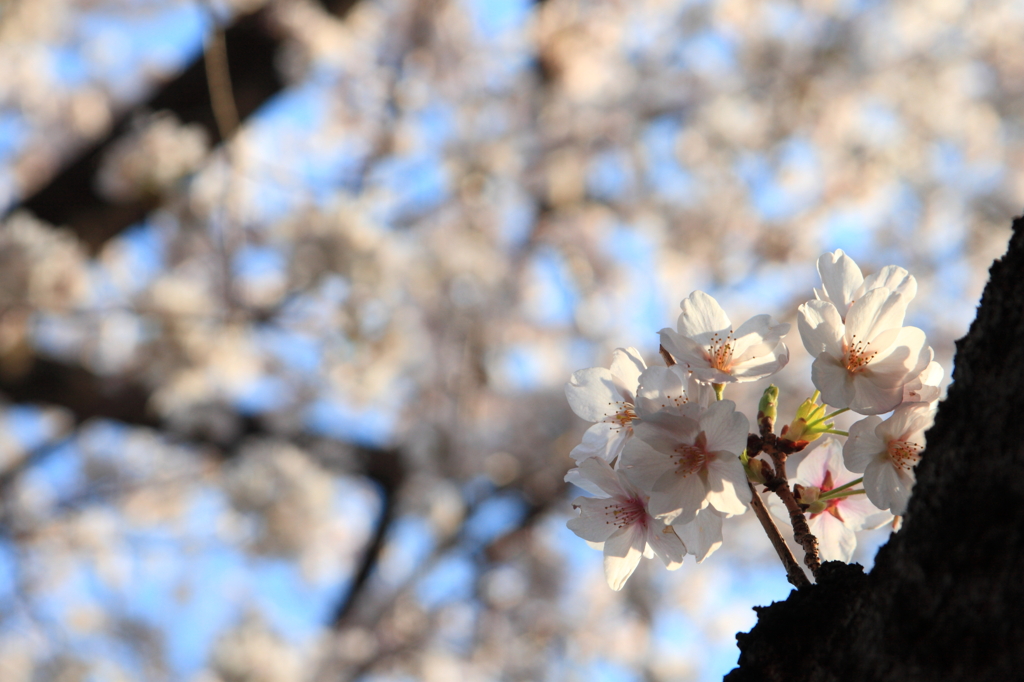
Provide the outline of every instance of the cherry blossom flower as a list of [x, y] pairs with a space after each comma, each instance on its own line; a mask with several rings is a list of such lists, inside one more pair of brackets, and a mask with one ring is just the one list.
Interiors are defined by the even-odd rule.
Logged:
[[933, 405], [918, 402], [900, 405], [887, 420], [883, 420], [877, 416], [872, 416], [855, 423], [849, 428], [849, 437], [843, 450], [846, 465], [852, 472], [864, 473], [864, 486], [868, 499], [881, 509], [890, 509], [893, 515], [904, 515], [915, 480], [914, 467], [918, 462], [925, 447], [925, 431], [933, 424], [935, 409]]
[[734, 330], [731, 321], [714, 298], [701, 291], [696, 291], [680, 303], [682, 311], [678, 319], [677, 331], [667, 328], [660, 331], [661, 344], [677, 361], [687, 367], [699, 381], [711, 384], [754, 381], [775, 373], [789, 361], [789, 351], [781, 339], [788, 332], [790, 325], [777, 323], [768, 315], [755, 316]]
[[700, 510], [709, 505], [725, 514], [743, 514], [752, 497], [739, 456], [746, 446], [749, 423], [744, 415], [735, 411], [735, 404], [727, 399], [714, 403], [705, 409], [694, 403], [687, 403], [680, 408], [678, 415], [671, 415], [659, 420], [639, 422], [635, 428], [636, 438], [631, 439], [624, 448], [620, 465], [635, 484], [650, 494], [649, 512], [671, 524], [684, 524], [692, 521]]
[[917, 286], [916, 279], [904, 268], [893, 265], [887, 266], [865, 279], [860, 269], [853, 260], [841, 250], [824, 254], [817, 260], [817, 269], [822, 282], [822, 290], [814, 289], [816, 299], [832, 303], [840, 314], [841, 319], [845, 320], [851, 305], [869, 291], [883, 287], [901, 295], [901, 300], [904, 306], [916, 296]]
[[635, 405], [639, 378], [647, 367], [635, 348], [619, 348], [614, 351], [610, 368], [590, 368], [575, 372], [565, 386], [566, 396], [572, 410], [580, 417], [595, 424], [586, 431], [580, 444], [572, 450], [571, 455], [577, 462], [596, 456], [610, 463], [618, 457], [624, 444], [633, 435], [633, 422], [637, 417]]
[[846, 408], [865, 415], [879, 414], [893, 409], [902, 402], [905, 385], [921, 374], [932, 360], [933, 353], [922, 330], [914, 327], [901, 327], [906, 307], [902, 295], [882, 286], [867, 292], [850, 306], [845, 324], [834, 304], [823, 300], [812, 300], [799, 307], [798, 325], [805, 348], [815, 359], [812, 365], [812, 383], [821, 392], [822, 400], [833, 407]]
[[579, 476], [590, 484], [587, 489], [596, 489], [599, 498], [577, 497], [572, 506], [580, 511], [580, 515], [568, 521], [567, 527], [586, 541], [603, 549], [605, 577], [612, 590], [620, 591], [636, 568], [642, 555], [650, 558], [657, 555], [671, 571], [681, 567], [687, 548], [673, 529], [651, 515], [648, 510], [648, 496], [631, 483], [621, 471], [614, 470], [602, 458], [592, 457], [581, 462], [578, 469]]
[[[839, 497], [821, 499], [824, 494], [855, 481], [859, 476], [849, 471], [843, 464], [842, 449], [836, 440], [829, 438], [805, 457], [798, 467], [792, 482], [799, 487], [798, 501], [809, 506], [807, 513], [809, 531], [818, 538], [820, 555], [823, 560], [851, 561], [856, 545], [856, 532], [877, 528], [892, 520], [892, 514], [878, 508], [862, 493]], [[769, 501], [769, 507], [774, 515], [789, 524], [789, 514], [781, 500], [773, 495]]]

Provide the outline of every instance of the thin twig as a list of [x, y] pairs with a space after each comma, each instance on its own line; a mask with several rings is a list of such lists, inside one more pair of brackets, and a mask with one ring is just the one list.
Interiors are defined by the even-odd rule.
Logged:
[[751, 505], [757, 517], [769, 538], [786, 570], [787, 580], [797, 588], [805, 587], [811, 584], [806, 575], [803, 571], [764, 504], [762, 499], [752, 484], [748, 481], [752, 496], [752, 501]]
[[204, 60], [211, 106], [221, 140], [228, 141], [239, 125], [239, 117], [234, 97], [230, 73], [225, 35], [221, 27], [216, 27], [211, 34], [205, 49]]

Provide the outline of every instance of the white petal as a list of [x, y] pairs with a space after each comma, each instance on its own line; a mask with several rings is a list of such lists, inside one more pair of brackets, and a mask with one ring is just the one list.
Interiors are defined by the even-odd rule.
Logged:
[[653, 520], [647, 536], [648, 547], [660, 558], [669, 570], [675, 570], [681, 567], [687, 548], [671, 526], [667, 526], [658, 520]]
[[863, 373], [871, 377], [876, 384], [887, 386], [902, 386], [912, 378], [918, 376], [932, 360], [932, 350], [927, 344], [925, 333], [920, 329], [913, 327], [902, 327], [886, 349], [880, 349], [877, 355], [867, 364]]
[[824, 295], [844, 314], [853, 300], [854, 292], [863, 284], [863, 276], [860, 269], [853, 260], [841, 250], [837, 250], [833, 253], [825, 253], [817, 260], [817, 268], [823, 285]]
[[743, 514], [751, 500], [751, 493], [743, 467], [737, 456], [730, 452], [719, 452], [708, 464], [708, 489], [706, 497], [710, 505], [721, 512], [729, 514]]
[[613, 353], [613, 358], [610, 368], [614, 384], [619, 393], [629, 402], [634, 403], [639, 377], [647, 367], [635, 348], [628, 348], [617, 348]]
[[923, 432], [933, 424], [935, 408], [927, 403], [909, 403], [898, 407], [889, 418], [883, 422], [879, 429], [878, 437], [887, 442], [891, 440], [910, 440], [922, 446], [926, 445]]
[[903, 295], [908, 304], [917, 294], [917, 283], [915, 278], [904, 268], [894, 265], [889, 265], [884, 267], [875, 274], [865, 278], [862, 286], [864, 291], [869, 291], [876, 288], [883, 287]]
[[573, 502], [573, 506], [579, 509], [580, 515], [567, 521], [567, 527], [577, 535], [585, 540], [593, 542], [602, 542], [607, 540], [612, 534], [620, 531], [617, 521], [619, 516], [615, 513], [621, 506], [612, 499], [578, 497]]
[[895, 515], [902, 515], [905, 510], [906, 501], [909, 497], [909, 490], [891, 463], [887, 461], [883, 462], [876, 461], [869, 464], [864, 474], [864, 488], [869, 500], [880, 509], [888, 509]]
[[621, 451], [628, 433], [617, 424], [606, 422], [598, 422], [589, 427], [583, 436], [581, 443], [574, 447], [570, 454], [577, 463], [591, 457], [598, 457], [610, 463], [616, 458]]
[[663, 410], [679, 414], [679, 407], [689, 401], [686, 391], [686, 386], [688, 379], [688, 373], [685, 368], [676, 365], [670, 368], [662, 367], [650, 367], [640, 377], [636, 406], [638, 416], [643, 419]]
[[699, 510], [706, 505], [706, 488], [698, 475], [681, 476], [672, 471], [663, 474], [652, 486], [648, 508], [650, 514], [661, 519], [667, 523], [680, 519], [685, 522], [694, 518]]
[[599, 498], [603, 498], [608, 494], [594, 483], [583, 477], [578, 467], [569, 470], [564, 477], [565, 482], [574, 485]]
[[839, 359], [827, 353], [820, 353], [812, 364], [812, 383], [821, 393], [821, 398], [824, 404], [837, 408], [849, 407], [856, 395], [854, 386], [853, 377]]
[[839, 313], [833, 305], [826, 301], [810, 301], [798, 307], [798, 328], [804, 345], [811, 357], [816, 357], [823, 353], [827, 353], [836, 358], [842, 358], [844, 354], [843, 341], [845, 328]]
[[741, 362], [769, 354], [775, 349], [789, 330], [791, 325], [776, 323], [770, 315], [762, 314], [752, 318], [739, 327], [734, 334], [734, 340], [732, 344], [733, 362]]
[[723, 541], [722, 528], [723, 515], [711, 507], [707, 507], [699, 511], [694, 520], [686, 524], [672, 525], [685, 546], [687, 553], [694, 555], [699, 564], [720, 547]]
[[907, 304], [902, 295], [892, 292], [886, 288], [877, 288], [866, 293], [851, 305], [845, 319], [846, 338], [854, 342], [868, 342], [882, 332], [901, 327], [906, 313]]
[[668, 455], [652, 447], [641, 439], [632, 438], [626, 445], [622, 453], [619, 466], [633, 484], [643, 490], [651, 490], [656, 482], [663, 474], [672, 469], [672, 461]]
[[619, 411], [623, 398], [614, 385], [611, 371], [604, 368], [591, 368], [576, 371], [565, 386], [566, 397], [572, 410], [580, 417], [587, 421], [598, 422]]
[[887, 454], [887, 444], [876, 435], [875, 429], [883, 420], [877, 416], [871, 416], [854, 423], [848, 430], [849, 436], [843, 448], [844, 464], [850, 471], [864, 473], [869, 465]]
[[619, 475], [605, 460], [598, 458], [590, 458], [579, 463], [578, 467], [582, 476], [596, 485], [609, 496], [629, 497], [635, 495], [637, 491], [629, 484], [621, 480]]
[[727, 332], [731, 327], [731, 323], [724, 311], [715, 299], [702, 291], [694, 291], [688, 298], [683, 300], [680, 305], [682, 312], [678, 320], [677, 328], [680, 335], [696, 340], [703, 345], [703, 337], [716, 332]]
[[625, 583], [635, 570], [646, 547], [646, 538], [642, 530], [637, 526], [632, 526], [620, 534], [606, 540], [604, 546], [604, 567], [606, 579], [610, 588], [616, 591], [621, 590]]
[[854, 397], [847, 405], [852, 411], [865, 415], [874, 415], [890, 411], [898, 405], [902, 399], [902, 385], [888, 386], [888, 382], [879, 381], [879, 376], [866, 372], [852, 374], [850, 379], [854, 393]]
[[664, 328], [659, 333], [661, 345], [668, 351], [677, 362], [687, 368], [698, 367], [710, 367], [710, 360], [705, 347], [669, 328]]
[[736, 381], [754, 381], [771, 375], [777, 372], [787, 364], [789, 359], [789, 351], [784, 343], [780, 343], [772, 352], [766, 355], [733, 364], [730, 371]]
[[745, 415], [735, 411], [735, 403], [730, 400], [723, 400], [712, 404], [699, 418], [700, 429], [706, 434], [706, 446], [709, 451], [728, 451], [738, 456], [746, 447], [749, 423]]

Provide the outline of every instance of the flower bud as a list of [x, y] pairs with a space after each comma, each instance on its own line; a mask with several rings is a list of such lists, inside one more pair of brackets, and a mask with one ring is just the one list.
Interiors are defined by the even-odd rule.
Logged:
[[751, 482], [762, 485], [767, 485], [767, 480], [771, 473], [771, 469], [769, 464], [763, 460], [753, 458], [744, 461], [744, 468], [748, 478]]
[[759, 402], [757, 418], [759, 428], [763, 434], [772, 432], [777, 416], [777, 406], [779, 390], [775, 385], [771, 385], [765, 389]]
[[819, 499], [822, 492], [820, 488], [813, 486], [803, 486], [797, 483], [794, 487], [794, 491], [797, 502], [809, 513], [814, 514], [823, 512], [828, 507], [828, 501]]
[[816, 391], [814, 396], [804, 401], [797, 410], [794, 420], [789, 424], [784, 426], [780, 435], [781, 439], [795, 443], [801, 443], [805, 445], [819, 438], [824, 433], [834, 428], [834, 423], [822, 421], [826, 413], [825, 406], [817, 403], [818, 394]]

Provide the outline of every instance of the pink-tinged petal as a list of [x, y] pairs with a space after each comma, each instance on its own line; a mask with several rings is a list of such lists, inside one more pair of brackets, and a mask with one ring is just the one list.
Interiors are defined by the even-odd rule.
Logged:
[[598, 457], [608, 462], [612, 462], [618, 455], [624, 444], [626, 434], [618, 424], [607, 422], [598, 422], [589, 427], [583, 436], [581, 443], [574, 447], [570, 454], [577, 463], [591, 457]]
[[893, 515], [888, 511], [878, 509], [863, 493], [843, 498], [837, 505], [846, 524], [852, 531], [872, 530], [892, 521]]
[[572, 468], [566, 474], [563, 480], [567, 483], [574, 485], [599, 498], [604, 498], [607, 494], [604, 490], [588, 479], [584, 478], [579, 468]]
[[659, 521], [652, 519], [650, 528], [647, 535], [648, 548], [659, 557], [669, 570], [675, 570], [682, 566], [687, 549], [672, 527], [666, 525]]
[[610, 588], [616, 591], [620, 591], [635, 570], [646, 547], [646, 540], [644, 531], [637, 526], [633, 526], [621, 533], [606, 540], [604, 546], [604, 567], [606, 579]]
[[650, 490], [661, 476], [673, 468], [672, 460], [668, 454], [655, 449], [645, 442], [637, 438], [632, 438], [625, 446], [619, 462], [620, 468], [634, 485], [643, 490]]
[[688, 523], [672, 526], [684, 544], [688, 553], [694, 555], [698, 564], [713, 553], [721, 546], [723, 541], [722, 526], [724, 515], [711, 507], [706, 507], [698, 512], [696, 518]]
[[890, 411], [898, 405], [902, 399], [902, 385], [888, 386], [878, 381], [876, 376], [864, 372], [853, 374], [851, 379], [854, 392], [854, 397], [846, 406], [855, 412], [865, 415], [874, 415]]
[[887, 444], [876, 435], [876, 427], [883, 422], [879, 416], [871, 416], [854, 423], [848, 430], [849, 436], [843, 448], [843, 456], [845, 465], [850, 471], [863, 473], [871, 463], [887, 455]]
[[842, 358], [844, 353], [843, 342], [845, 328], [839, 313], [833, 305], [826, 301], [810, 301], [801, 305], [798, 309], [798, 327], [804, 346], [812, 357], [817, 357], [824, 352], [836, 358]]
[[893, 292], [886, 288], [878, 288], [867, 292], [851, 305], [845, 319], [846, 338], [852, 342], [869, 342], [882, 332], [901, 327], [906, 313], [907, 303], [901, 295]]
[[669, 328], [665, 328], [660, 331], [660, 342], [678, 363], [688, 368], [703, 367], [710, 367], [710, 360], [706, 347], [699, 344], [691, 338], [684, 336]]
[[623, 398], [614, 385], [611, 371], [604, 368], [590, 368], [576, 371], [565, 386], [565, 393], [570, 406], [577, 415], [586, 421], [595, 422], [601, 421], [620, 410]]
[[789, 351], [784, 343], [780, 343], [771, 353], [756, 358], [733, 364], [731, 368], [731, 374], [737, 381], [752, 381], [769, 376], [779, 371], [789, 362]]
[[835, 482], [835, 476], [838, 471], [845, 468], [841, 466], [842, 453], [836, 440], [828, 437], [817, 447], [808, 453], [798, 465], [796, 475], [792, 482], [807, 486], [821, 487], [827, 473], [833, 472], [833, 482], [837, 485], [842, 485]]
[[751, 493], [744, 470], [737, 456], [730, 452], [716, 452], [714, 457], [709, 459], [707, 466], [708, 470], [708, 478], [706, 498], [709, 504], [722, 513], [731, 514], [744, 514], [751, 500]]
[[849, 407], [855, 398], [856, 392], [854, 386], [853, 377], [839, 359], [827, 353], [821, 353], [812, 364], [812, 383], [821, 393], [821, 398], [824, 404], [837, 408]]
[[711, 405], [699, 418], [700, 429], [706, 435], [706, 447], [708, 451], [728, 451], [738, 456], [746, 447], [749, 423], [745, 415], [735, 411], [735, 403], [730, 400], [722, 400]]
[[734, 333], [734, 340], [732, 344], [732, 351], [733, 363], [745, 361], [771, 353], [790, 329], [790, 324], [778, 323], [769, 315], [763, 314], [752, 318], [739, 327]]
[[683, 300], [680, 305], [682, 312], [678, 320], [677, 328], [680, 335], [694, 339], [699, 343], [704, 343], [703, 337], [718, 332], [728, 333], [732, 325], [728, 317], [715, 299], [702, 291], [694, 291], [688, 298]]
[[627, 497], [635, 496], [638, 492], [630, 485], [620, 480], [619, 474], [606, 462], [599, 458], [590, 458], [579, 463], [578, 467], [583, 477], [591, 481], [604, 491], [606, 495], [612, 496]]
[[811, 532], [818, 539], [819, 553], [822, 560], [827, 561], [838, 561], [849, 562], [852, 558], [856, 545], [856, 537], [854, 531], [847, 527], [844, 523], [828, 512], [823, 512], [808, 520], [808, 525]]
[[667, 523], [673, 523], [678, 519], [685, 522], [694, 518], [699, 510], [706, 505], [706, 487], [698, 475], [682, 476], [668, 470], [652, 486], [648, 507], [649, 513]]
[[853, 260], [841, 250], [837, 250], [833, 253], [825, 253], [817, 260], [817, 269], [823, 285], [824, 295], [844, 314], [853, 300], [854, 294], [861, 286], [864, 280], [860, 269]]
[[578, 536], [590, 542], [604, 542], [615, 533], [621, 530], [617, 523], [620, 514], [621, 504], [614, 499], [577, 497], [573, 502], [573, 507], [580, 509], [580, 515], [567, 521], [567, 527]]
[[917, 283], [915, 278], [904, 268], [894, 265], [889, 265], [884, 267], [876, 273], [866, 278], [862, 286], [864, 291], [869, 291], [876, 288], [884, 287], [901, 294], [908, 304], [917, 294]]
[[619, 348], [614, 351], [610, 370], [615, 388], [628, 402], [635, 403], [635, 395], [640, 376], [647, 367], [635, 348]]

